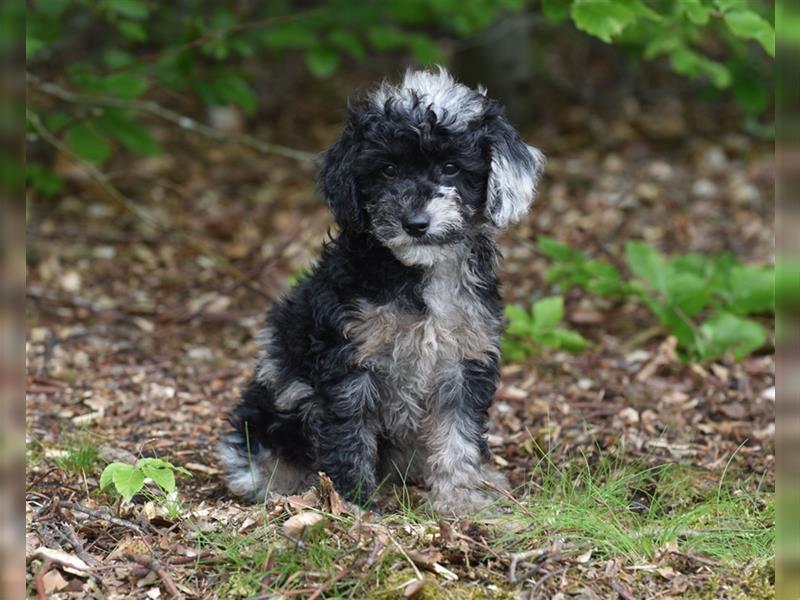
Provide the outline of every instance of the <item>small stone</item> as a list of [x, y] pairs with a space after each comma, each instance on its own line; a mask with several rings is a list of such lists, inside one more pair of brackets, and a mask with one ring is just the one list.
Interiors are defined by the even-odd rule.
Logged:
[[60, 284], [63, 290], [69, 292], [76, 292], [80, 290], [82, 281], [80, 275], [75, 271], [68, 271], [63, 274], [60, 280]]
[[633, 425], [639, 423], [640, 419], [640, 415], [635, 409], [631, 407], [627, 407], [619, 412], [618, 415], [623, 422], [627, 425]]
[[714, 196], [717, 192], [717, 186], [711, 181], [707, 179], [699, 179], [692, 185], [692, 195], [698, 198], [709, 198]]

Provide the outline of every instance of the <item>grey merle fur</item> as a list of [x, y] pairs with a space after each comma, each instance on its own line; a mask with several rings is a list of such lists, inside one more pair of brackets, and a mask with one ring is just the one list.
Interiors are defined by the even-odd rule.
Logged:
[[492, 500], [483, 480], [505, 487], [505, 478], [489, 466], [490, 452], [487, 444], [488, 410], [498, 382], [499, 339], [504, 323], [497, 276], [497, 232], [522, 218], [531, 204], [545, 159], [536, 149], [525, 144], [504, 116], [501, 106], [478, 91], [456, 83], [445, 70], [408, 72], [400, 84], [383, 83], [350, 111], [350, 118], [341, 136], [324, 155], [318, 183], [339, 227], [339, 233], [325, 245], [317, 265], [285, 298], [270, 310], [254, 375], [230, 419], [233, 429], [220, 440], [219, 449], [229, 488], [243, 498], [259, 501], [269, 492], [294, 493], [314, 482], [317, 471], [325, 471], [345, 498], [372, 507], [379, 483], [392, 478], [428, 485], [436, 510], [460, 512], [478, 509]]

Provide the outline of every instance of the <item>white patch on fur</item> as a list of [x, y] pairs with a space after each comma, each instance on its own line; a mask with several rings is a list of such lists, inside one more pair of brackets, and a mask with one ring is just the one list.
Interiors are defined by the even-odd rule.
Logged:
[[274, 335], [270, 327], [265, 327], [256, 335], [256, 340], [259, 350], [255, 375], [255, 380], [264, 385], [270, 385], [274, 386], [278, 383], [280, 375], [279, 362], [270, 356]]
[[445, 69], [441, 66], [435, 71], [409, 69], [405, 74], [403, 81], [398, 85], [385, 82], [369, 97], [372, 102], [382, 108], [389, 99], [406, 110], [413, 110], [415, 97], [420, 98], [422, 107], [431, 109], [440, 121], [446, 121], [456, 130], [465, 129], [468, 124], [481, 116], [483, 110], [485, 90], [480, 89], [476, 92], [468, 87], [455, 81]]
[[231, 433], [221, 438], [217, 445], [219, 460], [224, 469], [227, 486], [235, 495], [252, 502], [261, 502], [268, 499], [270, 493], [285, 495], [301, 491], [314, 483], [313, 472], [301, 469], [284, 461], [278, 460], [271, 451], [263, 449], [249, 456], [238, 433]]
[[536, 194], [537, 185], [545, 163], [545, 157], [539, 150], [531, 146], [526, 146], [533, 161], [532, 171], [501, 153], [493, 151], [487, 189], [487, 210], [495, 225], [500, 228], [506, 228], [511, 224], [519, 222], [528, 211]]
[[430, 223], [427, 233], [433, 236], [446, 234], [451, 231], [460, 229], [463, 224], [463, 220], [458, 205], [459, 196], [455, 187], [441, 187], [438, 191], [438, 195], [432, 198], [428, 203], [425, 209], [430, 217]]
[[287, 386], [280, 391], [276, 398], [275, 404], [278, 409], [284, 411], [288, 411], [293, 409], [303, 400], [313, 395], [314, 391], [311, 386], [298, 380], [293, 380]]

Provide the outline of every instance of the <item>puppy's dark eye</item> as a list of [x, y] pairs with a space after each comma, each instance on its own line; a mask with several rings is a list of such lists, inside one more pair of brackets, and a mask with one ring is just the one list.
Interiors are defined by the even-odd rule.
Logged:
[[459, 166], [452, 162], [448, 162], [444, 164], [442, 169], [442, 173], [449, 176], [454, 175], [460, 171]]
[[397, 169], [394, 165], [390, 164], [386, 164], [382, 169], [383, 174], [388, 177], [393, 177], [397, 175]]

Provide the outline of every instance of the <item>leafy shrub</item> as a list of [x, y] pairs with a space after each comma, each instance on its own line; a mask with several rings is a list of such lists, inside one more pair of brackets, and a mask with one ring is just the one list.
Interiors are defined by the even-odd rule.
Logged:
[[[679, 74], [693, 78], [705, 77], [716, 87], [722, 89], [732, 88], [737, 102], [748, 112], [758, 113], [769, 107], [771, 96], [758, 68], [761, 63], [753, 55], [748, 41], [754, 41], [771, 57], [775, 56], [774, 3], [748, 0], [658, 0], [646, 3], [642, 0], [542, 0], [542, 10], [547, 17], [558, 24], [571, 20], [576, 28], [609, 43], [616, 43], [632, 50], [647, 60], [663, 56], [668, 57], [671, 68]], [[717, 56], [711, 59], [709, 49]], [[726, 49], [720, 53], [720, 45]]]
[[[667, 55], [674, 70], [689, 77], [706, 77], [719, 88], [732, 87], [739, 103], [756, 114], [769, 106], [771, 96], [762, 80], [764, 59], [752, 50], [757, 43], [772, 57], [775, 38], [768, 4], [750, 0], [560, 0], [542, 0], [541, 5], [520, 0], [389, 0], [378, 2], [327, 0], [310, 9], [297, 11], [288, 0], [250, 3], [244, 8], [234, 3], [208, 3], [192, 0], [176, 3], [141, 0], [33, 0], [28, 7], [26, 47], [29, 68], [38, 75], [55, 71], [73, 96], [64, 106], [45, 105], [34, 95], [30, 109], [82, 159], [102, 165], [118, 147], [144, 156], [162, 152], [158, 142], [141, 120], [141, 99], [154, 89], [165, 88], [184, 97], [195, 97], [207, 106], [233, 105], [252, 115], [258, 103], [252, 84], [258, 57], [302, 53], [307, 70], [320, 79], [334, 74], [345, 55], [361, 62], [375, 52], [405, 51], [424, 66], [444, 59], [435, 37], [469, 35], [487, 28], [503, 13], [540, 9], [556, 27], [569, 24], [597, 38], [620, 45], [647, 59]], [[57, 195], [61, 185], [55, 176], [33, 165], [27, 175], [32, 186], [44, 195]]]
[[174, 465], [166, 460], [155, 458], [144, 458], [137, 461], [135, 465], [117, 462], [107, 465], [101, 475], [99, 484], [101, 490], [107, 489], [112, 483], [117, 493], [128, 503], [136, 494], [143, 493], [165, 506], [169, 512], [175, 512], [179, 505], [175, 477], [177, 472], [191, 477], [191, 472], [182, 467]]
[[760, 323], [747, 317], [753, 315], [774, 315], [775, 285], [775, 269], [741, 264], [726, 253], [713, 257], [691, 252], [667, 259], [651, 246], [638, 241], [629, 241], [625, 248], [625, 259], [633, 277], [626, 280], [614, 266], [606, 262], [586, 258], [580, 251], [543, 235], [538, 242], [539, 250], [554, 261], [547, 274], [548, 281], [555, 284], [563, 291], [575, 287], [582, 288], [602, 296], [619, 299], [635, 299], [644, 303], [664, 327], [677, 338], [681, 350], [687, 359], [709, 360], [727, 354], [739, 359], [764, 346], [767, 340], [767, 331]]
[[506, 315], [508, 323], [503, 340], [503, 351], [505, 356], [512, 360], [521, 360], [530, 355], [536, 354], [543, 347], [567, 350], [573, 352], [583, 349], [588, 342], [577, 332], [558, 327], [564, 316], [563, 298], [558, 296], [541, 299], [534, 303], [529, 312], [518, 305], [506, 305]]

